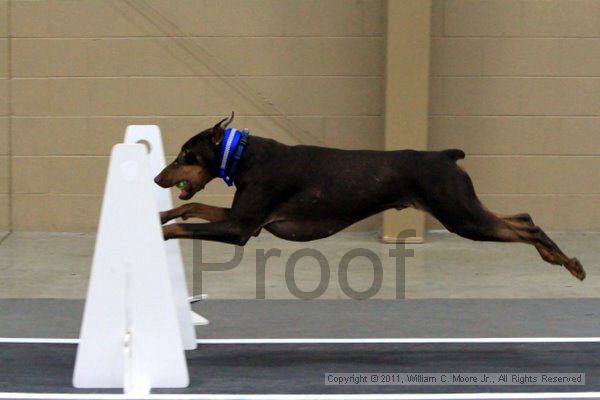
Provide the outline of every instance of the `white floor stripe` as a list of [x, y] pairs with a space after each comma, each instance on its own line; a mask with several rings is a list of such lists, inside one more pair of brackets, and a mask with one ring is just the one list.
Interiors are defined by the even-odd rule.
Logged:
[[27, 343], [54, 344], [77, 344], [79, 341], [79, 339], [55, 338], [0, 338], [0, 343], [29, 344]]
[[[221, 339], [200, 339], [196, 342], [203, 345], [226, 344], [232, 345], [239, 344], [396, 344], [425, 344], [448, 343], [593, 343], [600, 342], [600, 337], [513, 337], [497, 338], [491, 337], [489, 338], [243, 338]], [[20, 344], [34, 343], [49, 344], [77, 344], [80, 339], [72, 338], [0, 338], [0, 343], [11, 343]]]
[[155, 394], [143, 395], [105, 394], [83, 394], [70, 393], [66, 394], [54, 393], [0, 393], [0, 399], [45, 399], [54, 400], [63, 399], [67, 400], [74, 399], [115, 400], [128, 399], [169, 400], [173, 399], [190, 400], [456, 400], [461, 399], [470, 400], [479, 399], [483, 400], [492, 399], [575, 399], [600, 398], [600, 392], [514, 392], [494, 393], [485, 392], [477, 393], [407, 394], [295, 394], [191, 394]]

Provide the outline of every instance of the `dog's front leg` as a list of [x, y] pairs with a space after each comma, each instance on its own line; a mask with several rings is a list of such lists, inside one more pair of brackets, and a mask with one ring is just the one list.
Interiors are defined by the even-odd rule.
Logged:
[[201, 223], [196, 224], [184, 223], [169, 224], [163, 226], [163, 233], [165, 240], [178, 238], [189, 239], [208, 240], [222, 242], [237, 245], [244, 245], [252, 235], [258, 228], [237, 221], [227, 220], [217, 222]]
[[230, 209], [208, 205], [200, 203], [188, 203], [167, 211], [160, 212], [161, 223], [164, 224], [167, 222], [176, 218], [181, 218], [186, 221], [189, 218], [198, 218], [206, 220], [210, 222], [217, 222], [226, 219], [229, 213]]

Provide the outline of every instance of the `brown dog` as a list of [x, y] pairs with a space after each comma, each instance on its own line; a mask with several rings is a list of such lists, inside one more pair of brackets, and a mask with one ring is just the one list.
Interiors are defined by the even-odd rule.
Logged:
[[233, 113], [230, 119], [221, 121], [213, 127], [198, 134], [184, 144], [178, 157], [155, 178], [156, 183], [165, 189], [181, 183], [180, 199], [189, 200], [211, 180], [223, 173], [221, 169], [225, 165], [225, 177], [231, 178], [237, 189], [231, 208], [221, 208], [198, 203], [187, 204], [160, 214], [163, 223], [175, 218], [201, 218], [210, 222], [196, 224], [184, 223], [170, 224], [163, 227], [165, 238], [189, 238], [211, 240], [241, 245], [263, 228], [281, 238], [296, 241], [307, 241], [327, 237], [360, 220], [387, 209], [413, 207], [429, 212], [450, 231], [472, 240], [528, 243], [534, 246], [546, 262], [563, 266], [579, 280], [585, 279], [585, 272], [578, 259], [568, 257], [532, 220], [528, 214], [500, 215], [487, 210], [478, 199], [469, 176], [456, 162], [466, 156], [462, 150], [454, 149], [439, 151], [352, 151], [304, 145], [288, 146], [269, 139], [251, 136], [235, 164], [224, 157], [224, 150], [231, 151], [223, 137], [239, 134], [225, 128], [233, 121]]

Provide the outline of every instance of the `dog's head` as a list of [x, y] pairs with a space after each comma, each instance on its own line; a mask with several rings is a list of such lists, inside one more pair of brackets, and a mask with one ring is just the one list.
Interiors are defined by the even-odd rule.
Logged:
[[220, 154], [220, 147], [226, 128], [232, 121], [234, 117], [233, 111], [231, 116], [218, 122], [216, 125], [199, 133], [187, 141], [182, 147], [176, 159], [159, 173], [154, 180], [158, 185], [164, 188], [169, 188], [179, 184], [180, 191], [179, 198], [183, 200], [188, 200], [196, 193], [204, 188], [206, 184], [218, 175], [218, 165]]

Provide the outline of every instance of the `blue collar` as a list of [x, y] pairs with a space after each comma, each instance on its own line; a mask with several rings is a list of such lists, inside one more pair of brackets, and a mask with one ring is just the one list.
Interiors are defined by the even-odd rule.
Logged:
[[229, 187], [233, 183], [232, 178], [236, 171], [239, 162], [248, 140], [249, 132], [246, 128], [242, 131], [231, 128], [225, 130], [223, 139], [221, 143], [221, 153], [219, 163], [219, 175]]

